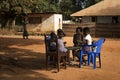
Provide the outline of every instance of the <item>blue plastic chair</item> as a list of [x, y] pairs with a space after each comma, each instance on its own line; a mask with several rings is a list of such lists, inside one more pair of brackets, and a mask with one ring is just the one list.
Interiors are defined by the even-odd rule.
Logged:
[[[100, 54], [102, 45], [104, 43], [105, 39], [103, 38], [102, 38], [100, 39], [97, 41], [96, 41], [91, 45], [82, 45], [82, 49], [80, 53], [79, 66], [80, 68], [82, 65], [82, 56], [83, 54], [87, 54], [88, 58], [87, 62], [88, 64], [89, 66], [91, 61], [92, 60], [93, 65], [93, 69], [97, 68], [96, 67], [96, 59], [98, 56], [99, 60], [99, 65], [101, 69], [101, 58]], [[85, 49], [86, 46], [91, 46], [92, 50], [91, 52], [86, 52]], [[93, 50], [93, 48], [94, 48], [94, 49]]]

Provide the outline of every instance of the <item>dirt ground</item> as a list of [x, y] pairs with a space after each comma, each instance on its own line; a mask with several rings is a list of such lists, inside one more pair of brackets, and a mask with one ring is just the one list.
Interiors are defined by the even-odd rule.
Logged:
[[[80, 68], [77, 66], [67, 66], [67, 68], [66, 70], [62, 68], [59, 73], [55, 73], [56, 69], [55, 68], [51, 68], [51, 69], [47, 71], [45, 67], [45, 51], [44, 38], [41, 36], [30, 36], [29, 39], [22, 39], [22, 36], [4, 36], [0, 35], [0, 80], [119, 80], [120, 78], [120, 39], [106, 39], [105, 43], [103, 45], [101, 53], [102, 63], [102, 68], [96, 68], [95, 71], [92, 67], [92, 63], [90, 66], [82, 66], [82, 68]], [[72, 37], [65, 37], [64, 40], [67, 41], [67, 46], [72, 46]], [[97, 40], [99, 38], [94, 38], [94, 40]], [[71, 57], [72, 59], [72, 54]], [[77, 62], [76, 64], [78, 64]]]

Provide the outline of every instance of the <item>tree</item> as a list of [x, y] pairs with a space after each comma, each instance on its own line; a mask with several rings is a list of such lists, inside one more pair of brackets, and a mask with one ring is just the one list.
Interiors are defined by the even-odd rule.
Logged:
[[84, 8], [89, 7], [89, 6], [94, 4], [102, 0], [0, 0], [1, 1], [0, 6], [0, 18], [1, 28], [3, 28], [7, 26], [8, 24], [9, 29], [12, 28], [14, 21], [16, 17], [16, 16], [20, 15], [21, 16], [25, 14], [26, 13], [33, 12], [31, 13], [46, 12], [52, 12], [63, 13], [63, 19], [68, 19], [72, 18], [70, 16], [70, 14], [80, 10]]
[[[38, 2], [31, 6], [31, 10], [32, 10], [32, 12], [41, 12], [42, 13], [42, 12], [57, 12], [58, 10], [57, 0], [39, 0], [37, 1]], [[33, 9], [34, 6], [35, 8]], [[34, 11], [35, 9], [36, 11]], [[36, 7], [35, 6], [36, 6]]]
[[97, 3], [103, 0], [85, 0], [86, 5], [84, 6], [87, 7], [88, 7]]
[[15, 19], [17, 15], [22, 15], [22, 14], [27, 12], [31, 12], [30, 8], [28, 8], [32, 5], [33, 1], [31, 0], [1, 0], [0, 6], [1, 16], [0, 14], [1, 22], [1, 28], [3, 28], [7, 26], [8, 23], [9, 30], [11, 28]]
[[62, 0], [60, 3], [60, 7], [61, 11], [63, 14], [63, 19], [70, 19], [70, 15], [72, 12], [71, 11], [73, 10], [71, 10], [73, 6], [72, 3], [72, 1], [70, 0]]

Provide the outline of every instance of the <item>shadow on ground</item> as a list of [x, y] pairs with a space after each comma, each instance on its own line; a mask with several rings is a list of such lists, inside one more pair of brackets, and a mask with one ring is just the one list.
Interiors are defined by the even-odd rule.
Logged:
[[2, 38], [4, 37], [0, 38], [0, 80], [53, 80], [46, 77], [48, 76], [34, 71], [36, 70], [40, 70], [38, 71], [45, 70], [45, 55], [44, 53], [36, 52], [33, 51], [28, 49], [13, 48], [9, 47], [13, 45], [18, 46], [25, 46], [34, 45], [38, 45], [39, 48], [39, 45], [43, 45], [44, 43], [44, 41], [39, 39], [29, 39], [25, 40], [27, 39], [15, 38]]

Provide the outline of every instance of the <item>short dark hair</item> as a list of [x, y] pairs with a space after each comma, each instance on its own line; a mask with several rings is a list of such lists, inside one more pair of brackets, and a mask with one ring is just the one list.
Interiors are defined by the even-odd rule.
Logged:
[[85, 27], [83, 30], [84, 33], [90, 33], [90, 31], [89, 27]]
[[57, 38], [57, 35], [53, 32], [51, 32], [50, 35], [52, 39], [55, 38]]
[[65, 34], [62, 29], [58, 29], [57, 31], [57, 35], [61, 35], [65, 36]]
[[76, 33], [79, 29], [81, 33], [82, 31], [82, 27], [77, 27], [76, 29]]

